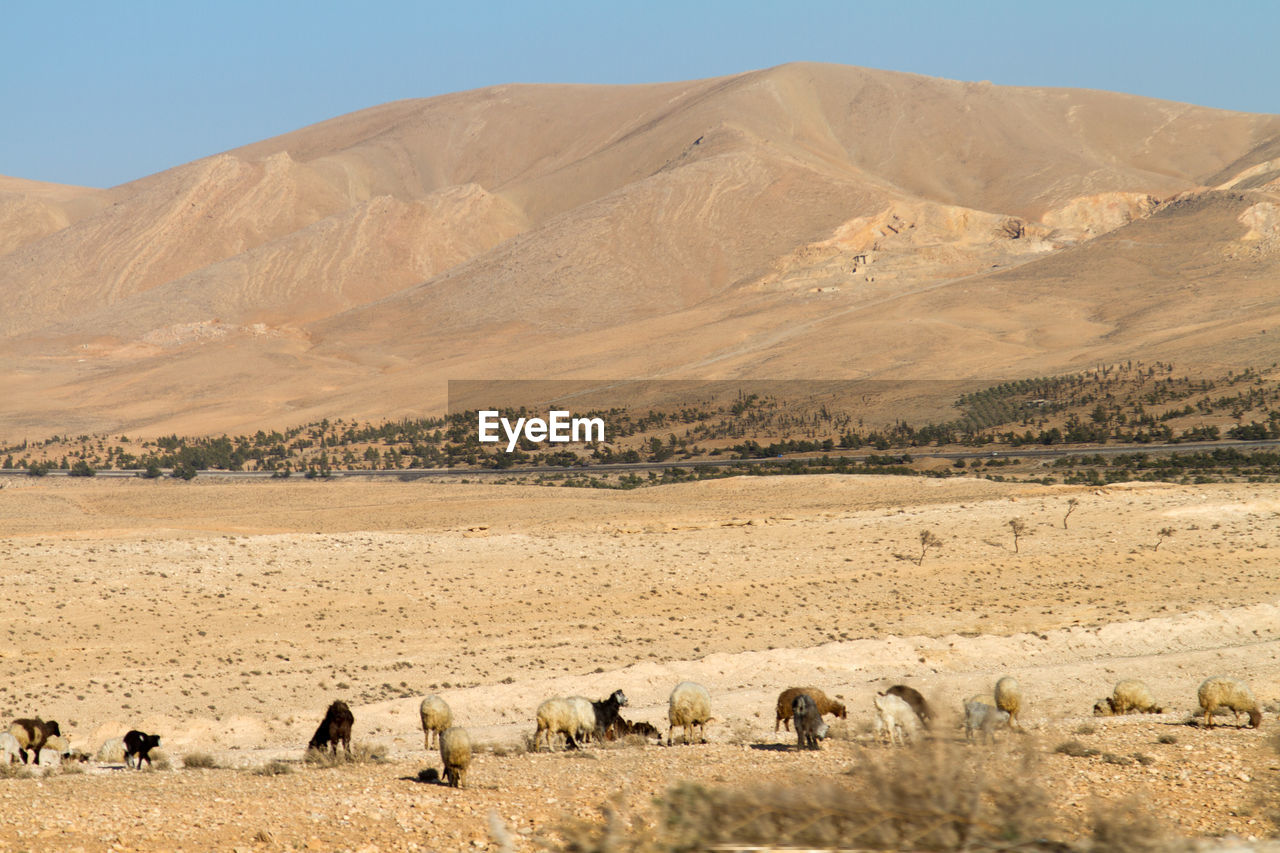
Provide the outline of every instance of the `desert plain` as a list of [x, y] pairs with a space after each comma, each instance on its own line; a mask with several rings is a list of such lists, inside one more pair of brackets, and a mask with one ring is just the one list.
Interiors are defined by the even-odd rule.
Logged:
[[[1001, 761], [1030, 750], [1065, 835], [1084, 836], [1097, 806], [1140, 794], [1144, 809], [1181, 835], [1255, 839], [1276, 835], [1280, 680], [1280, 486], [1120, 484], [1101, 489], [992, 482], [836, 475], [729, 479], [625, 491], [414, 481], [163, 481], [12, 477], [0, 480], [0, 550], [5, 576], [2, 713], [58, 720], [74, 745], [88, 751], [132, 728], [160, 734], [169, 769], [138, 772], [98, 762], [0, 781], [0, 850], [399, 849], [539, 849], [566, 819], [598, 819], [600, 805], [621, 796], [635, 821], [652, 820], [651, 800], [682, 779], [717, 786], [830, 780], [857, 786], [860, 768], [890, 752], [872, 737], [873, 694], [899, 681], [921, 688], [941, 714], [930, 739], [961, 742], [959, 703], [1011, 673], [1026, 695], [1025, 730], [972, 749], [982, 760]], [[552, 695], [629, 696], [623, 716], [666, 729], [670, 688], [688, 678], [710, 689], [715, 717], [706, 745], [598, 744], [577, 752], [528, 753], [537, 703]], [[466, 789], [418, 780], [440, 757], [424, 748], [417, 707], [429, 692], [445, 697], [478, 746]], [[818, 753], [796, 751], [793, 734], [775, 731], [774, 698], [785, 687], [812, 684], [841, 697], [849, 709]], [[1266, 710], [1262, 729], [1191, 726], [1199, 681], [1220, 672], [1245, 679]], [[355, 712], [355, 741], [385, 753], [385, 761], [324, 768], [302, 762], [304, 748], [329, 701], [342, 698]], [[1163, 714], [1095, 719], [1092, 704], [1128, 676], [1145, 680], [1166, 709]], [[1128, 763], [1054, 753], [1072, 738]], [[927, 529], [943, 541], [920, 560], [920, 534]], [[183, 757], [212, 756], [215, 768], [185, 768]], [[1027, 525], [1014, 551], [1010, 520]]]

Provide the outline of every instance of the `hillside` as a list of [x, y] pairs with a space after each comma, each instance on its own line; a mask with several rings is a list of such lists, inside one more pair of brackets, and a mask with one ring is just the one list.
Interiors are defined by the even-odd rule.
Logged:
[[442, 412], [449, 378], [768, 378], [995, 379], [1068, 371], [1125, 358], [1164, 359], [1213, 369], [1275, 362], [1280, 303], [1264, 284], [1280, 273], [1280, 116], [1240, 114], [1105, 92], [1002, 87], [849, 67], [800, 64], [709, 80], [637, 86], [507, 86], [381, 105], [102, 191], [0, 179], [0, 278], [7, 309], [0, 317], [0, 440], [59, 433], [200, 434], [279, 427], [333, 417], [381, 418]]

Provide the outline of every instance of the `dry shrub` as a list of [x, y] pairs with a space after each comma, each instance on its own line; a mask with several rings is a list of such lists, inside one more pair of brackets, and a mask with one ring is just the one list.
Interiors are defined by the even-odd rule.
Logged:
[[254, 775], [271, 777], [290, 774], [294, 771], [293, 766], [284, 760], [274, 759], [254, 768], [250, 772]]
[[309, 765], [315, 767], [334, 767], [355, 764], [378, 764], [386, 762], [388, 750], [384, 745], [354, 742], [349, 753], [342, 749], [332, 752], [326, 750], [308, 749], [304, 756], [304, 761]]
[[1060, 744], [1054, 748], [1054, 752], [1072, 757], [1091, 757], [1101, 754], [1101, 751], [1095, 748], [1088, 747], [1079, 741], [1074, 739]]
[[207, 753], [190, 753], [182, 757], [183, 767], [190, 769], [216, 769], [220, 766], [214, 757]]
[[32, 770], [25, 765], [12, 763], [0, 763], [0, 778], [8, 779], [17, 778], [31, 778], [35, 775]]
[[1093, 807], [1090, 849], [1099, 853], [1162, 853], [1169, 851], [1187, 849], [1188, 845], [1178, 839], [1155, 816], [1150, 807], [1138, 798], [1132, 797], [1116, 802], [1095, 802]]
[[914, 749], [872, 756], [855, 776], [800, 786], [765, 785], [744, 789], [718, 789], [685, 782], [674, 787], [658, 800], [659, 818], [654, 829], [630, 817], [619, 802], [605, 807], [603, 824], [577, 822], [561, 829], [562, 851], [592, 851], [692, 851], [734, 845], [891, 850], [945, 851], [977, 848], [1038, 849], [1053, 832], [1048, 796], [1037, 783], [1032, 750], [1003, 754], [998, 761], [951, 743], [933, 742]]

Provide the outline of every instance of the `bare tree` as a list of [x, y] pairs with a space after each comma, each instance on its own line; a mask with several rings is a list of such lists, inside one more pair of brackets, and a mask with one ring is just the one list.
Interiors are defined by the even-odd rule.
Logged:
[[1027, 526], [1025, 521], [1019, 517], [1009, 520], [1008, 524], [1013, 534], [1014, 540], [1015, 553], [1019, 553], [1019, 540], [1027, 531]]
[[921, 549], [920, 555], [916, 562], [918, 566], [922, 565], [923, 560], [927, 552], [931, 548], [939, 548], [943, 541], [928, 529], [921, 531], [919, 538]]
[[1164, 539], [1172, 536], [1176, 531], [1170, 527], [1166, 527], [1159, 530], [1157, 534], [1158, 538], [1152, 550], [1157, 552], [1160, 545]]
[[1068, 518], [1077, 507], [1079, 502], [1078, 499], [1073, 497], [1068, 500], [1067, 505], [1067, 511], [1063, 518], [1063, 524], [1064, 530], [1068, 528]]

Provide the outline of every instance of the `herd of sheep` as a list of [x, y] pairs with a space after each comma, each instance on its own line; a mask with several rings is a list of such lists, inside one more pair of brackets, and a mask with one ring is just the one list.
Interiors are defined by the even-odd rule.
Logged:
[[[619, 713], [629, 702], [623, 690], [597, 702], [578, 696], [548, 698], [537, 707], [533, 748], [553, 748], [553, 739], [563, 738], [566, 749], [577, 749], [582, 744], [630, 735], [661, 739], [660, 732], [649, 723], [627, 721]], [[814, 687], [793, 687], [783, 691], [777, 698], [775, 728], [794, 729], [799, 749], [817, 750], [830, 731], [822, 716], [848, 717], [845, 705]], [[421, 701], [420, 712], [425, 748], [439, 747], [445, 784], [464, 788], [473, 750], [469, 732], [455, 724], [449, 704], [435, 694]], [[923, 695], [909, 685], [896, 685], [873, 696], [875, 738], [890, 745], [910, 742], [932, 726], [936, 716]], [[1015, 677], [999, 678], [991, 696], [977, 695], [963, 701], [963, 723], [966, 739], [993, 742], [997, 729], [1021, 729], [1019, 718], [1025, 708], [1022, 691]], [[30, 754], [37, 764], [56, 764], [66, 757], [89, 758], [72, 751], [57, 722], [25, 717], [14, 721], [7, 732], [0, 732], [0, 761], [28, 763]], [[1196, 694], [1206, 728], [1212, 728], [1214, 713], [1231, 710], [1238, 726], [1244, 713], [1251, 728], [1261, 727], [1262, 711], [1248, 686], [1237, 679], [1217, 675], [1202, 682]], [[669, 695], [667, 745], [673, 745], [677, 728], [681, 730], [683, 743], [706, 742], [705, 725], [712, 721], [710, 692], [701, 685], [687, 681], [679, 683]], [[1101, 716], [1136, 713], [1164, 713], [1142, 681], [1128, 679], [1117, 682], [1111, 695], [1093, 705], [1093, 714]], [[307, 747], [335, 753], [340, 743], [349, 755], [353, 715], [346, 703], [338, 700], [331, 704]], [[141, 768], [144, 760], [151, 765], [150, 751], [159, 746], [160, 737], [135, 730], [102, 745], [97, 759]]]

